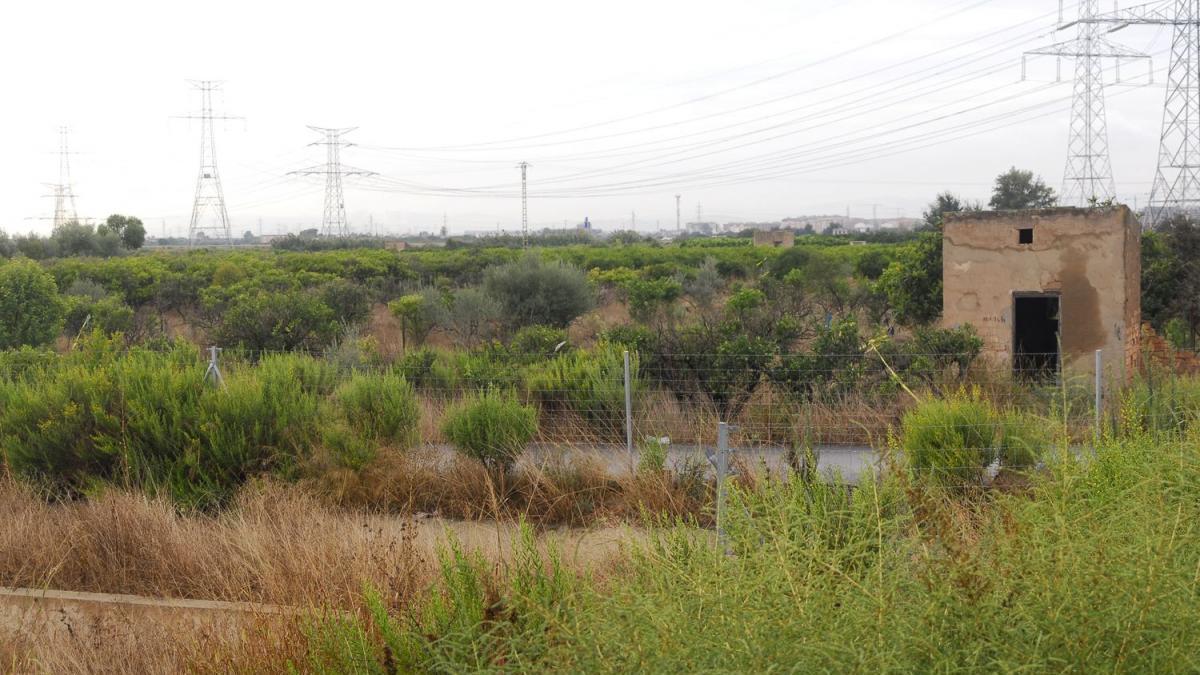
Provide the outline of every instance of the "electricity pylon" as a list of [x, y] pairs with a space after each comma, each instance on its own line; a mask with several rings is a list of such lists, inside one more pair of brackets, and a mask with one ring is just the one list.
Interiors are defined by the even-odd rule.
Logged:
[[1174, 31], [1160, 142], [1159, 158], [1150, 199], [1143, 215], [1143, 224], [1148, 227], [1158, 227], [1175, 215], [1200, 215], [1200, 0], [1170, 0], [1151, 3], [1081, 19], [1080, 23], [1107, 25], [1109, 34], [1134, 25], [1172, 26]]
[[78, 222], [79, 218], [77, 212], [70, 169], [68, 142], [68, 131], [66, 127], [59, 127], [59, 182], [52, 185], [55, 208], [53, 219], [53, 227], [57, 229], [70, 222]]
[[1118, 78], [1120, 59], [1141, 59], [1150, 57], [1112, 42], [1102, 35], [1102, 27], [1092, 21], [1099, 13], [1099, 0], [1082, 0], [1079, 4], [1079, 20], [1071, 24], [1078, 26], [1076, 39], [1027, 52], [1024, 56], [1054, 56], [1058, 58], [1060, 76], [1062, 58], [1073, 58], [1075, 66], [1073, 100], [1068, 145], [1068, 153], [1061, 198], [1062, 203], [1074, 206], [1084, 206], [1099, 201], [1114, 199], [1116, 195], [1110, 160], [1104, 89], [1103, 61], [1109, 58], [1118, 60]]
[[[218, 241], [232, 246], [231, 226], [218, 169], [214, 128], [214, 120], [225, 120], [244, 119], [240, 117], [213, 114], [212, 93], [220, 89], [223, 83], [211, 80], [189, 81], [193, 88], [201, 92], [201, 107], [198, 113], [179, 117], [183, 119], [198, 119], [201, 123], [201, 142], [200, 165], [196, 185], [192, 213], [189, 224], [188, 239], [189, 246], [193, 245], [200, 234], [210, 231], [216, 233]], [[208, 211], [212, 212], [213, 222], [206, 221], [205, 216]]]
[[527, 173], [529, 166], [528, 162], [522, 161], [518, 166], [521, 171], [521, 187], [522, 209], [522, 234], [523, 248], [527, 249], [529, 245], [528, 210], [527, 205]]
[[345, 207], [343, 177], [348, 176], [373, 176], [374, 172], [342, 166], [340, 157], [342, 148], [354, 146], [341, 138], [358, 128], [328, 128], [309, 126], [308, 128], [323, 135], [323, 140], [311, 143], [310, 146], [324, 146], [326, 150], [326, 164], [291, 172], [289, 175], [315, 176], [325, 176], [324, 212], [322, 222], [322, 235], [330, 237], [348, 237], [350, 233]]

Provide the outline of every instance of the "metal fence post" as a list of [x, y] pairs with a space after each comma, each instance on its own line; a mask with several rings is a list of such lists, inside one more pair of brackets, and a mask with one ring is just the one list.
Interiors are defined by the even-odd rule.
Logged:
[[720, 421], [718, 431], [718, 449], [716, 459], [717, 481], [717, 497], [716, 522], [719, 544], [723, 550], [727, 550], [727, 534], [725, 530], [725, 498], [726, 488], [725, 484], [729, 467], [729, 424]]
[[632, 383], [629, 351], [627, 349], [624, 353], [624, 382], [627, 450], [632, 467], [635, 462], [633, 436], [632, 395]]
[[209, 346], [209, 360], [205, 375], [205, 379], [210, 382], [215, 386], [224, 386], [223, 377], [219, 368], [218, 360], [218, 356], [222, 349], [215, 346]]
[[1094, 415], [1095, 435], [1096, 443], [1098, 444], [1102, 435], [1103, 397], [1103, 350], [1096, 350], [1095, 355], [1095, 369], [1094, 376], [1095, 380], [1094, 384], [1095, 390]]

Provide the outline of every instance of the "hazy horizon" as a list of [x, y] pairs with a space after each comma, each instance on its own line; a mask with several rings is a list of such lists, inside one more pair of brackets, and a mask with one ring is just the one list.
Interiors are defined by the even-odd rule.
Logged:
[[[58, 182], [57, 128], [70, 127], [74, 189], [81, 218], [123, 213], [141, 217], [152, 234], [185, 235], [199, 160], [200, 125], [173, 116], [190, 114], [200, 103], [187, 79], [225, 80], [217, 109], [246, 119], [218, 124], [218, 156], [234, 233], [292, 231], [321, 225], [323, 183], [287, 174], [324, 161], [308, 125], [354, 127], [343, 162], [379, 173], [372, 179], [346, 179], [346, 203], [353, 229], [364, 232], [370, 219], [388, 233], [436, 229], [445, 217], [451, 232], [520, 228], [519, 161], [530, 162], [530, 227], [540, 228], [591, 220], [598, 228], [628, 227], [635, 212], [639, 230], [674, 226], [676, 194], [682, 194], [683, 218], [728, 222], [850, 212], [856, 218], [914, 216], [942, 189], [986, 202], [993, 177], [1012, 166], [1033, 170], [1059, 190], [1065, 162], [1073, 66], [1065, 61], [1059, 83], [1053, 58], [1030, 60], [1027, 81], [1021, 81], [1021, 52], [1075, 36], [1054, 30], [1057, 3], [1050, 0], [850, 0], [837, 4], [759, 0], [733, 5], [710, 2], [619, 2], [584, 6], [538, 0], [517, 6], [467, 1], [402, 6], [396, 3], [236, 3], [220, 0], [202, 6], [144, 2], [22, 4], [8, 9], [18, 30], [0, 48], [12, 103], [1, 114], [17, 130], [3, 171], [8, 197], [0, 207], [0, 230], [48, 233], [54, 203], [45, 184]], [[1124, 63], [1121, 72], [1130, 84], [1108, 88], [1108, 119], [1114, 176], [1122, 202], [1145, 203], [1157, 157], [1163, 86], [1148, 86], [1144, 63]], [[1113, 39], [1155, 56], [1156, 83], [1163, 82], [1170, 31], [1131, 27]]]

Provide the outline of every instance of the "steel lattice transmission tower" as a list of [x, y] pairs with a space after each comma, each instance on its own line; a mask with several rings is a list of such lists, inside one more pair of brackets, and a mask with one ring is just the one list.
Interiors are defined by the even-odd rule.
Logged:
[[[193, 245], [200, 233], [214, 232], [218, 240], [228, 245], [232, 245], [232, 230], [218, 169], [214, 127], [214, 120], [234, 120], [242, 117], [214, 114], [212, 100], [213, 92], [221, 89], [223, 82], [211, 80], [189, 81], [193, 88], [201, 92], [201, 107], [198, 113], [180, 117], [184, 119], [198, 119], [201, 123], [201, 140], [200, 163], [188, 233], [189, 246]], [[206, 221], [206, 216], [211, 212], [212, 222]]]
[[1119, 67], [1120, 59], [1140, 59], [1148, 56], [1111, 42], [1104, 36], [1101, 25], [1092, 21], [1099, 13], [1099, 0], [1082, 0], [1079, 4], [1079, 20], [1070, 25], [1078, 26], [1076, 39], [1028, 52], [1024, 56], [1055, 56], [1060, 60], [1067, 57], [1074, 60], [1075, 69], [1072, 110], [1069, 130], [1068, 151], [1061, 200], [1065, 205], [1084, 206], [1094, 202], [1114, 199], [1116, 195], [1111, 166], [1105, 104], [1104, 59], [1115, 59]]
[[1167, 0], [1114, 11], [1079, 20], [1083, 23], [1108, 25], [1110, 33], [1135, 25], [1172, 26], [1174, 31], [1163, 117], [1158, 164], [1149, 203], [1143, 215], [1143, 225], [1155, 228], [1176, 214], [1200, 215], [1200, 0]]
[[53, 190], [52, 196], [55, 200], [55, 209], [53, 219], [53, 225], [55, 229], [72, 222], [78, 222], [78, 217], [70, 169], [68, 142], [68, 130], [65, 126], [58, 129], [59, 139], [59, 178], [58, 183], [50, 185]]
[[290, 175], [314, 176], [325, 176], [324, 212], [321, 231], [323, 236], [338, 237], [347, 237], [351, 234], [345, 208], [344, 187], [344, 176], [374, 176], [375, 172], [343, 166], [341, 159], [341, 149], [355, 145], [343, 140], [343, 136], [357, 129], [357, 127], [343, 128], [329, 128], [309, 126], [309, 129], [322, 135], [322, 140], [313, 142], [309, 146], [324, 146], [326, 151], [326, 159], [325, 164], [291, 172]]
[[522, 210], [522, 230], [523, 248], [528, 248], [529, 244], [528, 212], [527, 203], [527, 172], [530, 165], [528, 162], [522, 161], [518, 166], [521, 171], [521, 188]]

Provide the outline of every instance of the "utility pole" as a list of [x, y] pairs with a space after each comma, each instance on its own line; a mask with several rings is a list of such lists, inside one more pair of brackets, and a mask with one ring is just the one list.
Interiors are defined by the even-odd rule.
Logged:
[[309, 129], [323, 136], [323, 140], [310, 143], [310, 146], [324, 146], [326, 150], [326, 164], [291, 172], [288, 175], [312, 176], [317, 175], [325, 177], [324, 212], [322, 222], [322, 235], [329, 237], [348, 237], [350, 233], [345, 209], [343, 180], [344, 176], [374, 176], [375, 172], [343, 166], [341, 162], [341, 149], [355, 145], [342, 140], [343, 136], [358, 128], [323, 128], [309, 125]]
[[676, 202], [677, 220], [677, 231], [682, 231], [681, 214], [681, 195], [676, 193], [675, 198]]
[[697, 208], [697, 224], [703, 222], [702, 207], [698, 201]]
[[[198, 119], [201, 123], [201, 157], [188, 236], [189, 247], [193, 245], [198, 235], [206, 231], [213, 231], [228, 245], [232, 244], [231, 226], [218, 169], [214, 127], [214, 120], [226, 120], [245, 119], [240, 117], [213, 114], [212, 94], [223, 86], [222, 82], [210, 80], [190, 81], [191, 86], [201, 93], [201, 107], [199, 113], [183, 116], [182, 119]], [[211, 210], [215, 218], [215, 224], [204, 224], [205, 213]]]
[[[1103, 59], [1108, 58], [1116, 59], [1118, 76], [1121, 59], [1149, 59], [1149, 56], [1112, 42], [1102, 35], [1101, 26], [1093, 21], [1098, 15], [1100, 0], [1080, 0], [1079, 5], [1079, 20], [1070, 25], [1077, 25], [1077, 35], [1075, 39], [1028, 52], [1023, 56], [1022, 77], [1025, 78], [1025, 61], [1029, 55], [1057, 57], [1059, 78], [1062, 58], [1074, 58], [1075, 74], [1067, 160], [1062, 191], [1062, 203], [1074, 206], [1086, 206], [1091, 203], [1115, 198], [1116, 192], [1110, 162], [1103, 74]], [[1062, 4], [1060, 0], [1060, 30], [1066, 27], [1062, 20]]]
[[521, 171], [521, 187], [522, 209], [522, 230], [523, 248], [528, 250], [529, 242], [527, 196], [527, 171], [529, 166], [528, 162], [522, 161], [518, 166]]
[[636, 211], [632, 211], [631, 214], [631, 230], [637, 231], [636, 230]]

